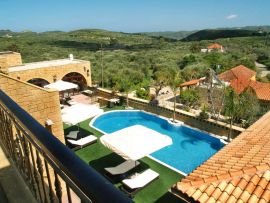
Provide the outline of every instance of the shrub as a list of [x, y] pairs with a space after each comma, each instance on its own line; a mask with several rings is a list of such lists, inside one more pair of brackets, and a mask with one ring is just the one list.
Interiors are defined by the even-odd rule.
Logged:
[[207, 108], [204, 106], [202, 110], [199, 115], [199, 119], [200, 118], [204, 120], [208, 119], [209, 118], [209, 114], [207, 112]]
[[181, 91], [180, 96], [180, 103], [184, 103], [183, 104], [191, 107], [198, 106], [200, 103], [201, 96], [198, 90], [196, 89], [187, 89], [183, 91]]
[[142, 99], [149, 100], [149, 91], [148, 91], [143, 88], [138, 88], [136, 91], [136, 95], [137, 97]]

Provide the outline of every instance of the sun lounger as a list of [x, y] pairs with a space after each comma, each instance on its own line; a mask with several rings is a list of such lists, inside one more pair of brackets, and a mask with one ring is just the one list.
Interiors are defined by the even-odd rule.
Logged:
[[71, 100], [65, 102], [67, 103], [67, 104], [71, 106], [77, 104], [78, 104], [78, 102]]
[[126, 193], [131, 197], [133, 197], [134, 194], [159, 177], [159, 174], [156, 172], [150, 169], [148, 169], [143, 172], [138, 174], [136, 174], [127, 179], [124, 179], [122, 182], [123, 185], [119, 188]]
[[129, 172], [136, 167], [140, 165], [140, 162], [131, 160], [128, 160], [114, 167], [112, 167], [104, 168], [106, 172], [105, 175], [108, 178], [112, 181], [115, 182], [115, 181], [119, 181], [127, 177], [127, 176], [131, 174], [127, 172]]
[[132, 160], [128, 160], [114, 167], [105, 168], [105, 170], [109, 173], [113, 175], [117, 175], [125, 173], [139, 165], [140, 164], [137, 160], [136, 162]]
[[88, 136], [87, 136], [78, 140], [75, 140], [67, 139], [67, 142], [71, 144], [73, 146], [75, 146], [71, 149], [75, 150], [80, 149], [93, 143], [97, 141], [97, 137], [93, 136], [95, 135], [90, 135]]
[[70, 131], [69, 134], [68, 133], [65, 137], [66, 139], [70, 139], [77, 140], [79, 137], [79, 131]]

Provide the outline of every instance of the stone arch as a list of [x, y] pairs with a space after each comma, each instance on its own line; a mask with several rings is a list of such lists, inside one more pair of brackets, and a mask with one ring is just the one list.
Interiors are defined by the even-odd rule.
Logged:
[[42, 78], [33, 78], [27, 81], [27, 82], [40, 87], [44, 87], [46, 85], [50, 84], [48, 81]]
[[69, 73], [68, 73], [65, 75], [64, 76], [62, 79], [64, 81], [71, 82], [77, 84], [79, 86], [80, 90], [83, 90], [86, 86], [87, 88], [87, 82], [84, 76], [85, 75], [80, 74], [82, 73], [75, 72], [71, 72]]

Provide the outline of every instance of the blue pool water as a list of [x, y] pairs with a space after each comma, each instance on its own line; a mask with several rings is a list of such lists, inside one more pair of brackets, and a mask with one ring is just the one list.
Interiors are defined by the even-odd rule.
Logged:
[[168, 135], [172, 138], [173, 144], [157, 151], [151, 154], [151, 156], [167, 164], [172, 167], [177, 169], [187, 174], [189, 173], [218, 151], [224, 146], [222, 142], [218, 139], [209, 135], [206, 133], [196, 130], [185, 125], [179, 126], [173, 126], [166, 120], [157, 116], [141, 111], [111, 111], [100, 116], [93, 120], [91, 123], [92, 126], [106, 133], [111, 133], [130, 126], [138, 124], [149, 128], [159, 132], [159, 133]]

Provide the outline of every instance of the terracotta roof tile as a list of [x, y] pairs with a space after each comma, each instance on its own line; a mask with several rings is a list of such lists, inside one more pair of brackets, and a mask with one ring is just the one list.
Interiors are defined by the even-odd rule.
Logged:
[[258, 203], [270, 203], [264, 200], [265, 199], [260, 199]]
[[270, 190], [265, 190], [261, 197], [261, 199], [266, 200], [264, 201], [269, 202], [270, 200]]
[[229, 82], [231, 87], [239, 94], [243, 92], [245, 90], [249, 88], [253, 90], [259, 100], [263, 100], [268, 101], [270, 100], [270, 83], [266, 83], [255, 81], [251, 78], [255, 76], [256, 72], [242, 65], [233, 68], [218, 75], [219, 78], [224, 81]]
[[235, 176], [239, 176], [243, 175], [243, 171], [239, 170], [240, 171], [231, 172], [233, 171], [229, 172], [231, 177]]
[[255, 81], [250, 81], [250, 82], [249, 86], [254, 90], [258, 99], [263, 100], [270, 100], [270, 83], [266, 83]]
[[258, 202], [258, 200], [259, 200], [257, 196], [253, 194], [252, 196], [251, 194], [251, 196], [247, 202], [254, 203]]
[[210, 45], [206, 48], [211, 49], [222, 49], [223, 47], [223, 46], [217, 43], [214, 43]]
[[217, 200], [217, 201], [222, 202], [227, 202], [225, 201], [229, 198], [229, 194], [225, 192], [223, 192]]
[[195, 188], [190, 188], [192, 189], [187, 190], [187, 194], [188, 196], [192, 196], [196, 190]]
[[238, 185], [238, 187], [239, 187], [243, 190], [244, 190], [248, 183], [246, 179], [245, 181], [244, 177], [243, 180], [242, 178]]
[[249, 80], [256, 75], [256, 72], [242, 65], [240, 65], [233, 68], [218, 75], [218, 77], [222, 80], [227, 82], [231, 82], [232, 80], [239, 79], [244, 81]]
[[219, 189], [221, 188], [217, 188], [211, 195], [213, 198], [217, 200], [220, 196], [222, 194], [222, 190]]
[[205, 202], [208, 203], [216, 203], [217, 201], [212, 197], [211, 197]]
[[197, 191], [192, 195], [192, 197], [194, 200], [198, 200], [199, 198], [202, 194], [203, 193], [199, 190], [195, 190]]
[[256, 183], [255, 185], [253, 182], [249, 182], [251, 183], [248, 183], [247, 187], [246, 185], [245, 191], [246, 191], [250, 194], [252, 194], [256, 187]]
[[242, 202], [247, 202], [249, 199], [251, 195], [249, 195], [251, 194], [246, 191], [244, 191], [240, 196], [238, 199], [239, 200]]
[[[258, 165], [260, 166], [256, 166], [256, 169], [259, 171], [264, 171], [268, 169], [269, 169], [269, 165]], [[269, 162], [269, 164], [270, 164], [270, 163]]]
[[227, 179], [231, 177], [229, 173], [227, 173], [223, 174], [217, 175], [218, 179], [221, 180]]
[[203, 193], [198, 200], [200, 202], [206, 202], [209, 198], [209, 196], [205, 193]]
[[235, 203], [237, 199], [233, 196], [230, 196], [226, 202], [227, 203]]
[[[270, 112], [268, 112], [253, 125], [244, 132], [242, 133], [229, 144], [199, 167], [180, 182], [176, 184], [175, 188], [180, 193], [189, 195], [191, 198], [200, 202], [210, 202], [215, 200], [221, 202], [270, 202], [270, 127], [269, 123], [270, 119]], [[200, 174], [204, 174], [205, 178], [200, 178]], [[233, 157], [237, 154], [243, 157]]]
[[243, 192], [244, 191], [240, 189], [242, 188], [236, 187], [235, 188], [231, 194], [230, 196], [234, 196], [236, 200], [237, 199], [241, 196], [241, 195]]
[[263, 195], [264, 189], [264, 188], [260, 186], [256, 187], [256, 188], [253, 193], [253, 196], [254, 194], [257, 198], [261, 197], [262, 193]]
[[181, 84], [180, 83], [180, 87], [183, 87], [196, 85], [201, 81], [203, 80], [201, 79], [195, 79], [188, 81]]
[[224, 188], [224, 192], [225, 192], [230, 195], [233, 191], [234, 191], [235, 187], [234, 185], [230, 183], [230, 185], [229, 183], [225, 189]]
[[245, 174], [252, 174], [256, 172], [257, 171], [256, 167], [252, 167], [248, 168], [244, 168], [243, 171]]

